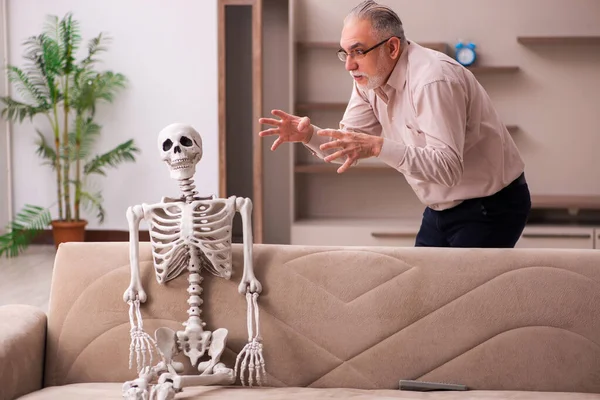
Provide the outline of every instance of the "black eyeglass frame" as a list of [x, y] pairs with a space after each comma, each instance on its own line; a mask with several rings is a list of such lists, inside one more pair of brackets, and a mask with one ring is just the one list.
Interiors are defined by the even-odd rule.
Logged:
[[392, 38], [396, 37], [398, 36], [392, 36], [384, 40], [365, 50], [354, 50], [349, 53], [342, 49], [337, 50], [338, 59], [343, 62], [346, 62], [347, 58], [350, 57], [356, 58], [356, 54], [360, 56], [360, 58], [364, 57], [365, 55], [379, 46], [387, 42]]

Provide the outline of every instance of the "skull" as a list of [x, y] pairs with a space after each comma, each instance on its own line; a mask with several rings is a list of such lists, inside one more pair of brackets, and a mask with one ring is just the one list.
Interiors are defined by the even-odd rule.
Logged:
[[161, 159], [169, 166], [171, 178], [178, 180], [190, 179], [194, 177], [196, 164], [201, 160], [203, 152], [202, 149], [202, 139], [199, 133], [191, 126], [179, 123], [175, 123], [166, 127], [159, 133], [158, 140], [158, 144], [161, 155]]

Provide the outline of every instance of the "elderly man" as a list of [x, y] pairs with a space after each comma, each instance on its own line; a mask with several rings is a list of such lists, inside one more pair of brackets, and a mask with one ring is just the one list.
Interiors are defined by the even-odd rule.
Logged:
[[401, 21], [396, 13], [389, 7], [367, 0], [355, 7], [344, 20], [338, 56], [354, 79], [354, 88], [339, 130], [323, 129], [311, 124], [309, 118], [290, 115], [280, 110], [273, 110], [273, 115], [280, 118], [260, 118], [259, 123], [275, 126], [260, 132], [260, 136], [278, 135], [271, 150], [286, 142], [300, 142], [325, 161], [341, 163], [338, 173], [342, 173], [363, 158], [375, 157], [404, 175], [418, 197], [426, 206], [415, 245], [443, 247], [514, 247], [524, 229], [531, 207], [530, 193], [524, 177], [524, 163], [515, 144], [483, 88], [469, 71], [451, 58], [439, 52], [424, 48], [406, 39]]

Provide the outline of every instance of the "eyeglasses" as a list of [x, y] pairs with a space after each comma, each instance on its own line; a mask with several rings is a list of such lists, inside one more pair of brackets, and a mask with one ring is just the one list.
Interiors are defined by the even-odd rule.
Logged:
[[337, 52], [338, 57], [342, 62], [346, 62], [347, 58], [351, 57], [355, 59], [360, 59], [364, 57], [368, 53], [379, 46], [385, 43], [392, 38], [397, 36], [393, 36], [386, 39], [369, 48], [365, 50], [354, 50], [349, 53], [340, 48]]

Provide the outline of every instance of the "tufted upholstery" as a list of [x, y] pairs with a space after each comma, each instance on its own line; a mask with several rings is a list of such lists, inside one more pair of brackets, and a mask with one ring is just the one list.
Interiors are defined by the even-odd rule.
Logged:
[[[375, 389], [398, 389], [398, 379], [416, 379], [462, 383], [474, 390], [562, 392], [600, 393], [600, 251], [523, 249], [447, 249], [254, 245], [255, 272], [265, 288], [259, 300], [262, 332], [270, 386], [287, 387]], [[61, 245], [56, 258], [48, 321], [45, 378], [45, 386], [98, 382], [121, 383], [136, 376], [128, 367], [129, 321], [122, 295], [129, 282], [128, 243], [69, 243]], [[203, 315], [209, 330], [221, 327], [229, 329], [228, 349], [223, 360], [231, 367], [237, 353], [246, 342], [246, 301], [237, 291], [242, 268], [242, 247], [234, 244], [234, 275], [231, 282], [204, 274]], [[149, 243], [141, 243], [142, 277], [149, 299], [143, 306], [144, 326], [151, 335], [161, 325], [177, 330], [187, 318], [187, 281], [183, 275], [161, 287], [154, 278]], [[290, 399], [302, 398], [302, 388], [287, 392]], [[43, 390], [48, 395], [30, 399], [47, 399], [55, 388]], [[440, 398], [465, 398], [458, 392]], [[352, 397], [348, 390], [338, 398]], [[534, 398], [530, 392], [518, 398]], [[500, 398], [475, 395], [469, 398]], [[600, 399], [600, 394], [582, 397]], [[331, 398], [340, 389], [332, 389]], [[314, 394], [303, 398], [321, 398]], [[71, 398], [64, 392], [60, 398]], [[264, 393], [259, 398], [271, 398]]]

